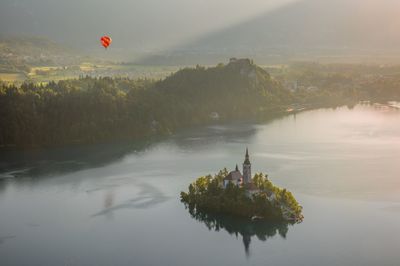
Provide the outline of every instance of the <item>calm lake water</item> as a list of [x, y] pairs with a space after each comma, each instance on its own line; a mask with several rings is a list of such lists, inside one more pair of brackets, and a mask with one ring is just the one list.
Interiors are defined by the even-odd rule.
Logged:
[[[81, 148], [23, 152], [2, 152], [0, 162], [0, 265], [200, 265], [305, 265], [352, 265], [369, 266], [400, 265], [400, 111], [393, 109], [378, 109], [366, 106], [358, 106], [351, 110], [346, 108], [310, 111], [261, 124], [220, 125], [182, 132], [161, 141], [124, 145], [103, 145]], [[305, 222], [291, 226], [253, 223], [226, 217], [193, 218], [179, 201], [179, 194], [198, 176], [216, 172], [221, 168], [233, 169], [236, 163], [242, 164], [246, 147], [248, 145], [253, 172], [266, 172], [274, 183], [291, 190], [304, 208]]]

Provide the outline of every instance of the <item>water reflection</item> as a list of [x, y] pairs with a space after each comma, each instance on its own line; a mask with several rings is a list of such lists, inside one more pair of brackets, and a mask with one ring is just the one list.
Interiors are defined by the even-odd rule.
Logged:
[[196, 149], [196, 150], [204, 148], [209, 145], [213, 145], [221, 142], [228, 143], [248, 143], [252, 137], [256, 135], [258, 129], [256, 125], [247, 123], [231, 123], [233, 124], [215, 125], [204, 127], [199, 127], [181, 131], [180, 133], [175, 135], [172, 139], [175, 145], [183, 149]]
[[223, 230], [227, 231], [230, 235], [241, 236], [243, 243], [246, 256], [247, 257], [251, 256], [250, 247], [251, 239], [256, 236], [258, 240], [264, 241], [278, 234], [280, 236], [285, 239], [289, 229], [289, 226], [294, 224], [283, 222], [252, 221], [248, 219], [234, 217], [226, 215], [222, 215], [210, 213], [188, 208], [191, 217], [205, 224], [209, 230], [213, 230], [217, 232]]
[[86, 146], [79, 146], [59, 148], [49, 149], [3, 151], [0, 152], [0, 180], [25, 177], [43, 177], [51, 175], [58, 175], [106, 165], [124, 158], [124, 156], [130, 153], [144, 151], [151, 145], [153, 145], [158, 142], [149, 140], [145, 142], [120, 143]]
[[182, 149], [197, 149], [219, 142], [232, 142], [246, 140], [255, 134], [257, 129], [254, 125], [238, 123], [233, 124], [217, 125], [206, 127], [199, 127], [183, 130], [178, 134], [164, 138], [153, 138], [137, 142], [116, 143], [68, 147], [48, 149], [0, 151], [0, 180], [28, 177], [44, 177], [52, 175], [59, 175], [102, 166], [120, 161], [127, 155], [134, 153], [140, 154], [147, 151], [158, 144], [162, 141], [175, 145]]
[[102, 216], [105, 215], [112, 218], [112, 214], [118, 211], [126, 209], [146, 209], [162, 203], [170, 199], [164, 193], [155, 187], [150, 184], [146, 183], [140, 183], [135, 186], [140, 189], [140, 190], [136, 197], [130, 199], [118, 204], [114, 204], [115, 195], [113, 191], [109, 191], [105, 194], [103, 208], [102, 210], [92, 215], [92, 217]]

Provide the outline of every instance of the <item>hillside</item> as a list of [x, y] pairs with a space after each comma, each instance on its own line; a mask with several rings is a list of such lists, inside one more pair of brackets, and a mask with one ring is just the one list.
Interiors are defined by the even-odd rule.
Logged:
[[[9, 38], [0, 38], [0, 63], [1, 67], [0, 72], [7, 73], [7, 72], [24, 71], [27, 66], [37, 66], [66, 65], [77, 61], [78, 58], [71, 49], [67, 48], [48, 39], [40, 37], [9, 37]], [[20, 67], [25, 65], [25, 67]]]
[[180, 97], [191, 103], [191, 107], [203, 112], [204, 116], [208, 116], [211, 110], [217, 112], [228, 118], [241, 116], [246, 117], [253, 116], [259, 113], [265, 108], [274, 108], [275, 103], [279, 105], [290, 101], [290, 96], [288, 92], [282, 88], [280, 84], [271, 79], [270, 75], [263, 69], [254, 64], [250, 59], [236, 59], [232, 58], [228, 64], [219, 64], [218, 66], [207, 68], [199, 66], [195, 68], [187, 68], [181, 70], [157, 84], [157, 90], [168, 96], [172, 95]]
[[208, 68], [200, 67], [183, 69], [160, 81], [104, 78], [82, 78], [75, 80], [65, 80], [57, 83], [51, 82], [47, 85], [23, 84], [20, 88], [13, 86], [2, 86], [0, 93], [0, 146], [35, 147], [85, 143], [105, 142], [128, 139], [134, 139], [173, 132], [180, 128], [211, 123], [213, 119], [211, 114], [217, 112], [221, 121], [233, 121], [243, 119], [254, 119], [258, 117], [272, 116], [283, 111], [292, 99], [290, 92], [282, 88], [279, 83], [271, 79], [268, 73], [254, 64], [248, 59], [238, 59], [227, 64]]
[[[34, 80], [41, 81], [51, 73], [59, 73], [63, 74], [57, 79], [61, 79], [70, 73], [72, 68], [68, 67], [69, 72], [66, 71], [67, 67], [78, 63], [83, 59], [71, 49], [65, 47], [48, 39], [40, 37], [20, 37], [14, 37], [0, 38], [0, 81], [11, 83], [20, 83], [26, 80]], [[57, 76], [53, 75], [53, 79], [57, 78]]]

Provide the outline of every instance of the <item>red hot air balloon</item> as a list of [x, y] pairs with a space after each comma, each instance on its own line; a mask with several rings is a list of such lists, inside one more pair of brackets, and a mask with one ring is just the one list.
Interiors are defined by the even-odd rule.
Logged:
[[106, 36], [102, 36], [100, 39], [101, 43], [103, 46], [103, 47], [107, 49], [107, 47], [111, 44], [112, 40], [110, 37], [105, 35]]

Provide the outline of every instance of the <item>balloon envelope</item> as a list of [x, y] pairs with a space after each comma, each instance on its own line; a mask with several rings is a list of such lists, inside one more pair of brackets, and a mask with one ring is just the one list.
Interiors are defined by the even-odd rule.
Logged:
[[104, 48], [106, 48], [111, 44], [112, 40], [110, 37], [105, 35], [106, 36], [102, 36], [100, 39], [101, 43], [102, 44]]

